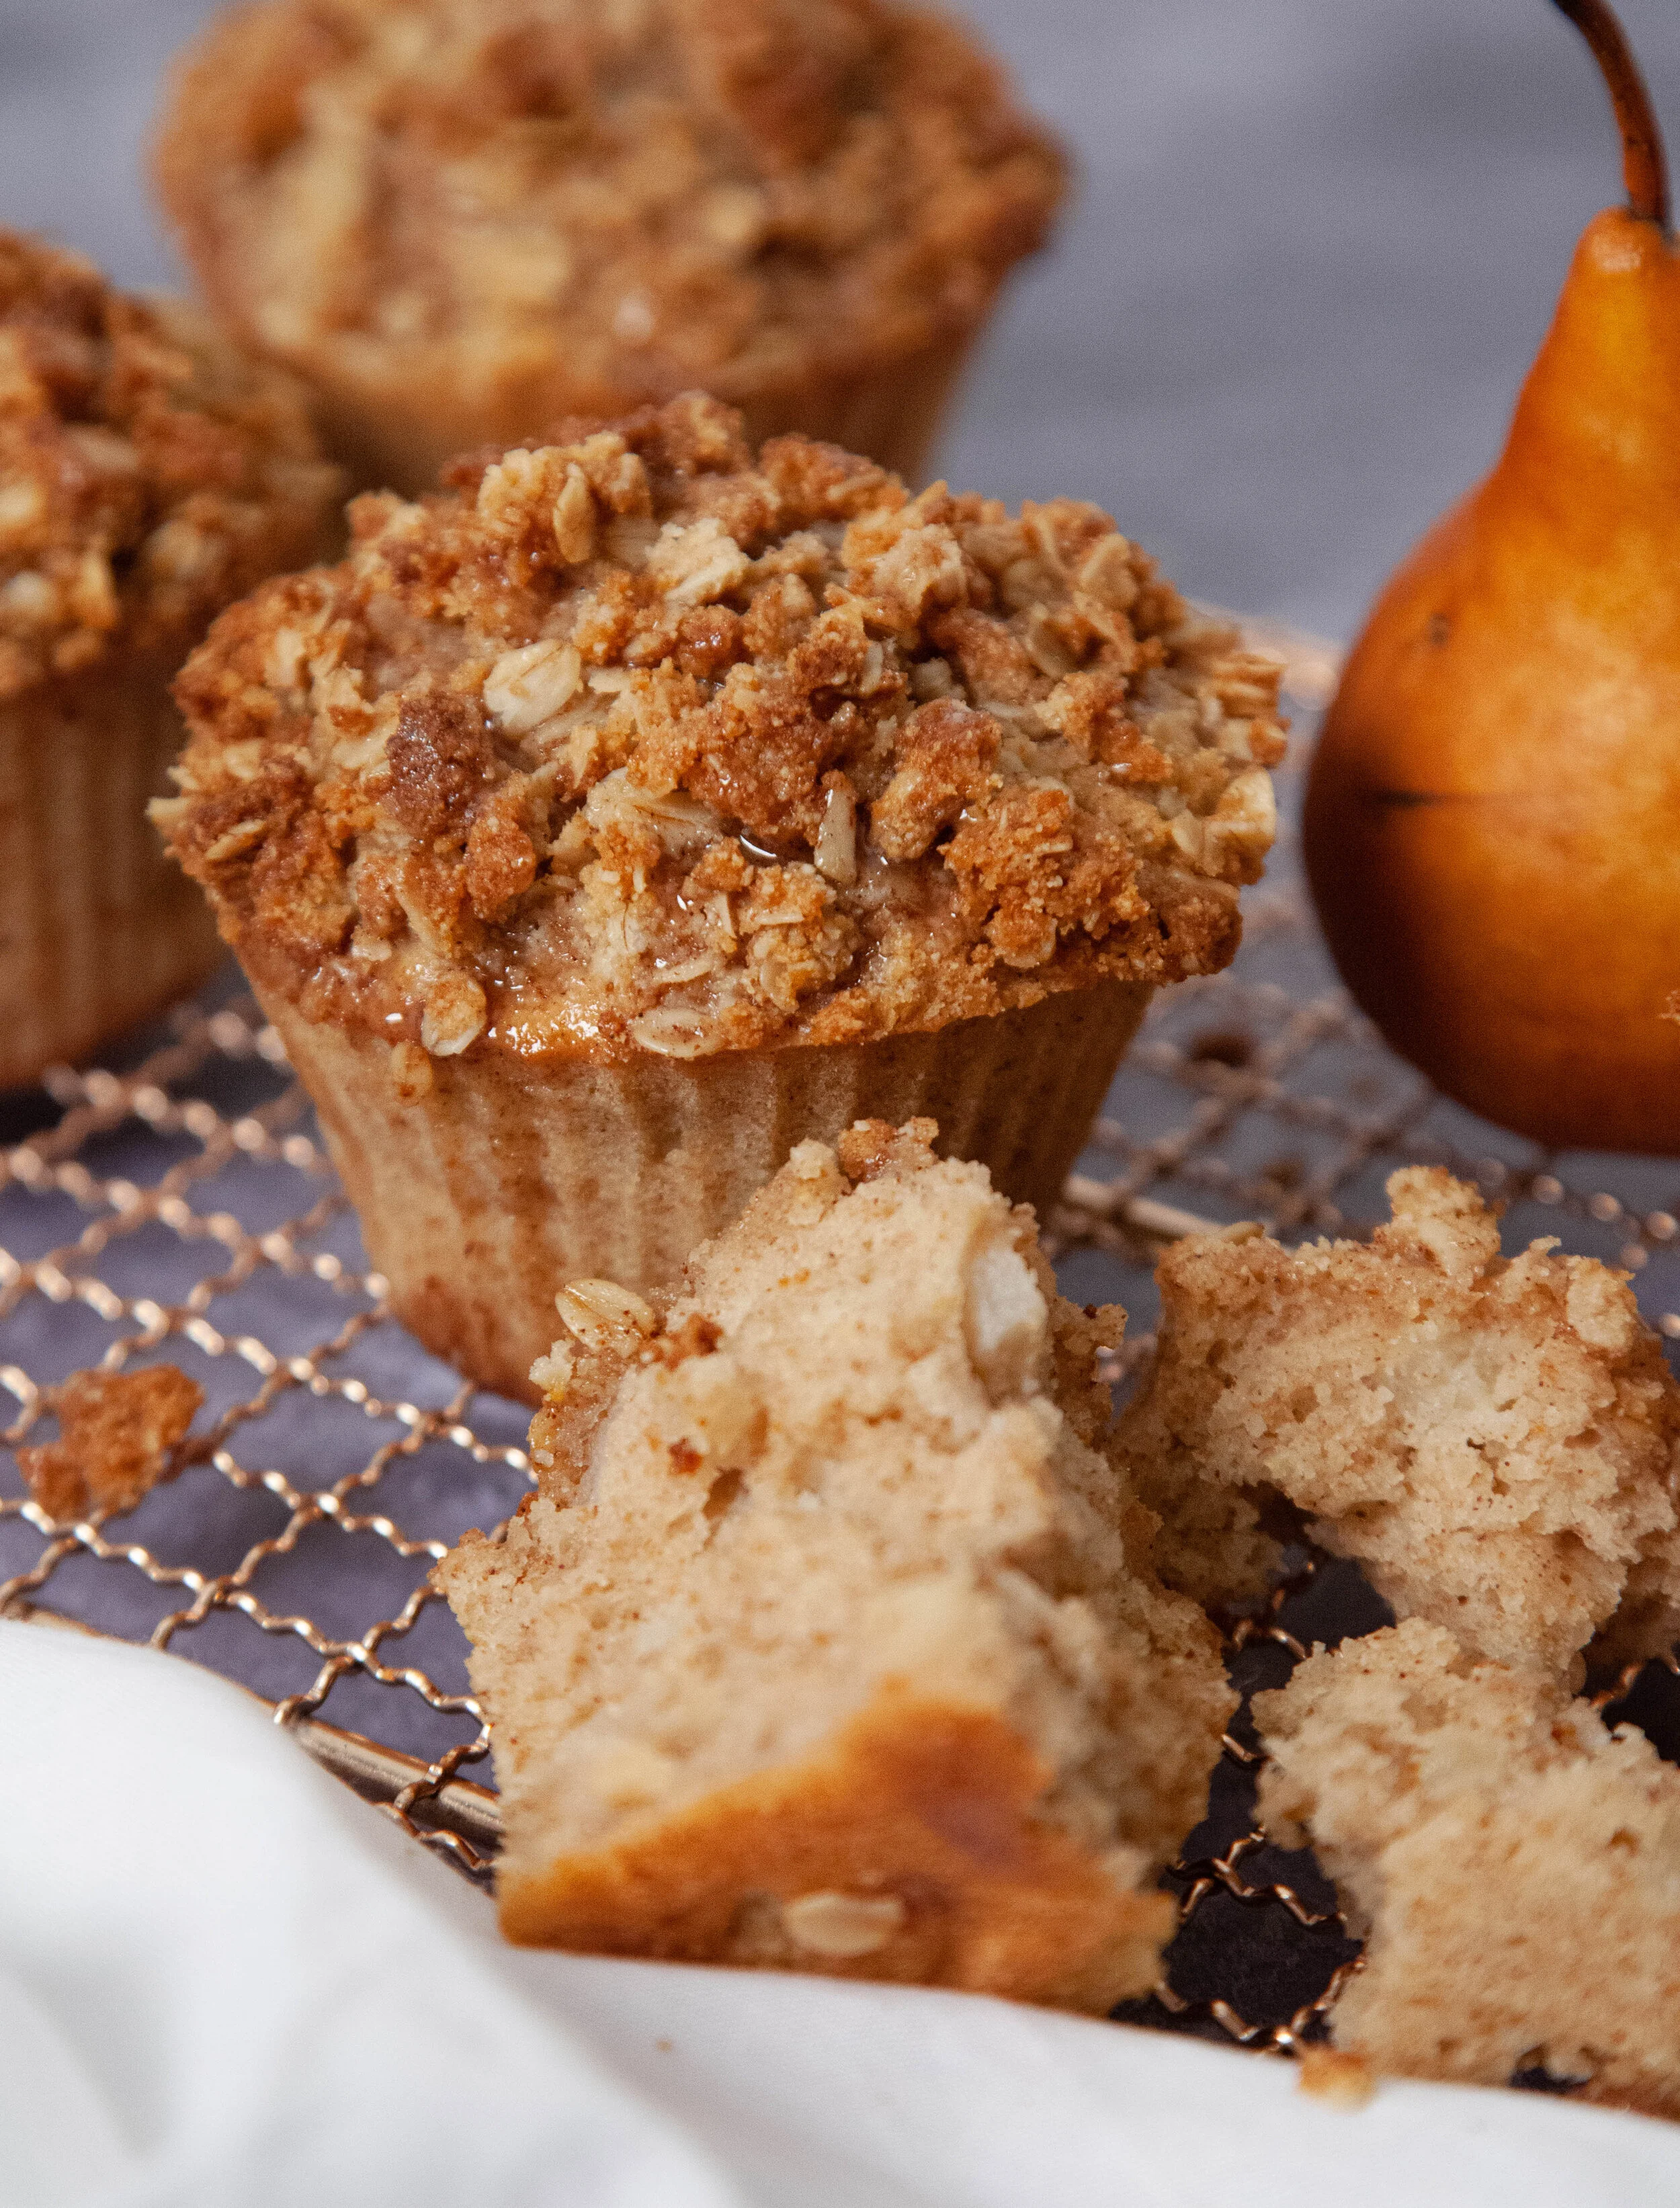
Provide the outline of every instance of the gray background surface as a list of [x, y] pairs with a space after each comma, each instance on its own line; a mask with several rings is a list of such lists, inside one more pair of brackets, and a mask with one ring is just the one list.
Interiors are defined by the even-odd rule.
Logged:
[[[1082, 170], [1078, 200], [1053, 253], [1016, 284], [948, 438], [943, 461], [954, 480], [1011, 498], [1069, 490], [1101, 499], [1187, 589], [1214, 600], [1344, 635], [1405, 545], [1489, 463], [1584, 221], [1619, 193], [1619, 154], [1602, 88], [1576, 34], [1544, 0], [971, 0], [968, 10], [1011, 60], [1029, 99], [1061, 129]], [[169, 281], [175, 273], [141, 182], [141, 149], [167, 56], [212, 9], [207, 0], [0, 0], [0, 220], [55, 231], [131, 282]], [[1672, 0], [1621, 0], [1672, 137], [1680, 143], [1680, 9]]]

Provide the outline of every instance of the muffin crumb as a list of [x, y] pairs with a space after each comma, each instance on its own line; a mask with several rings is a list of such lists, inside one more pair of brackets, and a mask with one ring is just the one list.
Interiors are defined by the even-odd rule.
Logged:
[[117, 1513], [133, 1509], [156, 1484], [178, 1468], [172, 1456], [204, 1401], [203, 1389], [173, 1365], [165, 1364], [129, 1371], [79, 1370], [45, 1395], [44, 1407], [57, 1415], [61, 1435], [54, 1443], [19, 1446], [16, 1453], [21, 1470], [37, 1503], [57, 1522], [77, 1520], [91, 1510]]
[[1097, 2011], [1152, 1983], [1174, 1910], [1149, 1883], [1199, 1815], [1234, 1701], [1208, 1623], [1152, 1574], [1149, 1519], [1101, 1455], [1095, 1345], [1119, 1335], [1120, 1313], [1080, 1314], [1058, 1299], [1029, 1216], [996, 1195], [981, 1167], [934, 1160], [932, 1124], [860, 1123], [835, 1149], [805, 1143], [735, 1226], [697, 1253], [681, 1293], [655, 1304], [597, 1281], [573, 1283], [559, 1298], [572, 1341], [531, 1437], [538, 1487], [496, 1543], [470, 1534], [435, 1574], [472, 1641], [471, 1676], [491, 1714], [507, 1833], [498, 1881], [504, 1929], [531, 1943], [966, 1986]]
[[1376, 2078], [1371, 2065], [1363, 2055], [1321, 2043], [1310, 2043], [1301, 2048], [1298, 2061], [1298, 2087], [1300, 2091], [1328, 2106], [1351, 2110], [1366, 2106], [1376, 2091]]
[[1259, 1809], [1269, 1831], [1285, 1845], [1308, 1839], [1336, 1882], [1352, 1929], [1367, 1940], [1363, 1965], [1340, 1995], [1330, 2020], [1337, 2049], [1383, 2072], [1499, 2085], [1537, 2066], [1593, 2099], [1674, 2118], [1680, 2103], [1680, 1776], [1633, 1727], [1609, 1731], [1593, 1710], [1538, 1674], [1476, 1659], [1446, 1629], [1416, 1620], [1311, 1655], [1282, 1689], [1256, 1696], [1255, 1714], [1269, 1760], [1261, 1776]]

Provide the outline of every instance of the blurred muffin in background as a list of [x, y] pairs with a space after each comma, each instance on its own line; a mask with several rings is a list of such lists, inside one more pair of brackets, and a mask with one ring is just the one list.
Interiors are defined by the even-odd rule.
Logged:
[[1041, 243], [1064, 189], [1064, 162], [1049, 135], [1014, 106], [999, 67], [965, 32], [937, 15], [878, 0], [262, 0], [215, 22], [184, 57], [161, 129], [156, 164], [164, 201], [212, 307], [234, 335], [308, 377], [327, 435], [362, 482], [418, 492], [453, 453], [523, 441], [569, 416], [612, 416], [699, 386], [742, 408], [751, 440], [798, 429], [916, 475], [946, 395], [1009, 268]]
[[184, 309], [115, 292], [85, 259], [10, 231], [0, 231], [0, 1088], [29, 1083], [52, 1060], [80, 1056], [201, 979], [221, 955], [201, 897], [166, 861], [145, 813], [183, 739], [169, 681], [216, 614], [270, 573], [305, 564], [330, 542], [341, 478], [321, 459], [302, 397], [286, 377], [245, 362]]

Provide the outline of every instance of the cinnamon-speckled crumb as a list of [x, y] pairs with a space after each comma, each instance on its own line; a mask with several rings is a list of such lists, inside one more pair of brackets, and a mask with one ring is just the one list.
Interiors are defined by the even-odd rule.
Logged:
[[1680, 1537], [1676, 1532], [1680, 1393], [1622, 1275], [1541, 1240], [1509, 1262], [1501, 1257], [1497, 1225], [1476, 1191], [1437, 1169], [1409, 1168], [1389, 1180], [1393, 1216], [1366, 1244], [1321, 1241], [1289, 1251], [1257, 1233], [1187, 1239], [1161, 1258], [1162, 1319], [1155, 1361], [1121, 1425], [1121, 1446], [1145, 1500], [1167, 1521], [1159, 1551], [1168, 1579], [1204, 1599], [1250, 1592], [1277, 1551], [1261, 1527], [1259, 1509], [1279, 1497], [1305, 1516], [1323, 1545], [1356, 1559], [1398, 1615], [1433, 1618], [1481, 1653], [1564, 1674], [1596, 1633], [1595, 1659], [1659, 1653], [1680, 1633]]
[[936, 487], [915, 498], [872, 463], [795, 436], [748, 452], [729, 411], [695, 395], [567, 442], [462, 468], [457, 491], [413, 505], [387, 495], [357, 503], [353, 553], [339, 568], [273, 583], [224, 617], [177, 687], [193, 736], [160, 821], [249, 967], [314, 1015], [357, 1019], [441, 1056], [496, 1047], [693, 1056], [771, 1043], [855, 1041], [1011, 1008], [1108, 975], [1152, 983], [1218, 968], [1237, 944], [1237, 885], [1257, 877], [1272, 833], [1277, 669], [1191, 611], [1100, 510], [1069, 499], [1022, 509]]

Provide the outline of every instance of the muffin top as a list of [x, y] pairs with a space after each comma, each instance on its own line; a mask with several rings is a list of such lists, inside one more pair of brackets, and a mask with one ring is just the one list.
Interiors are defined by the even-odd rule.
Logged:
[[813, 348], [829, 366], [915, 349], [973, 321], [1010, 263], [1040, 243], [1063, 185], [1054, 143], [1012, 105], [997, 66], [951, 22], [881, 0], [264, 0], [212, 27], [183, 69], [158, 150], [163, 195], [211, 293], [250, 338], [285, 355], [337, 349], [349, 362], [441, 344], [471, 383], [474, 359], [501, 375], [523, 349], [546, 363], [561, 342], [573, 387], [604, 409], [701, 384], [728, 397], [798, 371]]
[[457, 489], [411, 504], [382, 494], [351, 506], [352, 552], [339, 567], [274, 580], [222, 617], [177, 684], [191, 738], [158, 819], [251, 970], [316, 1017], [336, 1017], [447, 1056], [471, 1048], [687, 1057], [766, 1044], [849, 1042], [1011, 1008], [1107, 977], [1155, 983], [1219, 967], [1238, 943], [1237, 884], [1256, 879], [1272, 832], [1277, 669], [1188, 608], [1096, 507], [1065, 499], [1022, 510], [936, 486], [915, 497], [875, 465], [795, 435], [747, 451], [730, 411], [694, 394], [554, 447], [457, 466]]
[[266, 575], [315, 555], [340, 490], [338, 471], [321, 463], [301, 399], [284, 377], [247, 363], [174, 302], [141, 302], [113, 291], [82, 257], [0, 229], [0, 700], [98, 662], [119, 644], [179, 659], [215, 613]]

